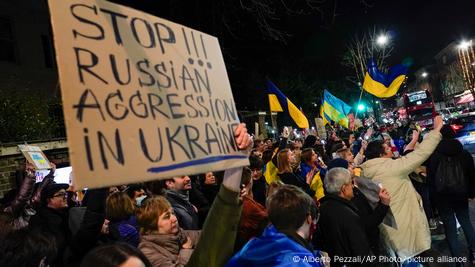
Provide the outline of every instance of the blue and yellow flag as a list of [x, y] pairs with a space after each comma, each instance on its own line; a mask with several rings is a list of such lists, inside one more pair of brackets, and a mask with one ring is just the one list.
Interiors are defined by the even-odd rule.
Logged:
[[325, 90], [324, 92], [324, 96], [321, 110], [321, 114], [325, 124], [332, 120], [341, 125], [349, 129], [349, 120], [348, 115], [351, 111], [351, 107], [341, 100], [331, 94], [329, 91]]
[[309, 128], [309, 123], [305, 115], [285, 96], [272, 82], [268, 80], [267, 83], [267, 90], [269, 98], [270, 110], [272, 112], [282, 112], [287, 111], [299, 128]]
[[401, 64], [391, 67], [388, 74], [379, 71], [377, 65], [373, 59], [371, 59], [368, 65], [368, 71], [365, 76], [363, 87], [366, 91], [377, 97], [382, 98], [387, 98], [395, 95], [404, 81], [405, 81], [408, 70], [407, 66]]

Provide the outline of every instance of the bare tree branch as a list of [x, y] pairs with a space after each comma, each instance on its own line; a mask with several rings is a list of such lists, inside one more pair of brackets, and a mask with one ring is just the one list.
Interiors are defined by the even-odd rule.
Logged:
[[389, 69], [385, 64], [385, 60], [390, 56], [393, 50], [393, 46], [390, 42], [383, 46], [379, 46], [375, 43], [377, 38], [377, 34], [376, 27], [365, 32], [355, 35], [350, 41], [347, 46], [347, 51], [342, 61], [342, 65], [352, 68], [354, 71], [353, 80], [356, 80], [356, 83], [363, 83], [364, 78], [367, 71], [367, 63], [372, 58], [375, 60], [378, 67], [381, 71], [385, 72]]

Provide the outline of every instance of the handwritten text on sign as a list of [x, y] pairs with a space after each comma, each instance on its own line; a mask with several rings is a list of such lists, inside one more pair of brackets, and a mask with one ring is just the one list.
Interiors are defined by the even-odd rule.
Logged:
[[50, 7], [71, 158], [76, 187], [94, 187], [156, 179], [241, 166], [247, 164], [247, 158], [236, 148], [233, 131], [239, 122], [221, 52], [216, 38], [180, 25], [122, 6], [98, 0], [49, 0]]

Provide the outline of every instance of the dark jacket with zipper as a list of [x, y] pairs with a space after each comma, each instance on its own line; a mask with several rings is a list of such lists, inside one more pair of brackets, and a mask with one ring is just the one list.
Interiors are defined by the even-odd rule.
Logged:
[[190, 201], [185, 198], [187, 196], [173, 190], [167, 190], [166, 198], [170, 203], [173, 209], [178, 220], [179, 226], [185, 230], [200, 230], [199, 223], [199, 219], [198, 215]]

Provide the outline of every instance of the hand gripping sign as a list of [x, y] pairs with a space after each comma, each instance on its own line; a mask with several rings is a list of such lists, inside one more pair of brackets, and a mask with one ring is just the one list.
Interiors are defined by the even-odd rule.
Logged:
[[48, 0], [51, 15], [67, 132], [70, 156], [74, 174], [76, 187], [96, 187], [173, 177], [248, 165], [247, 157], [236, 147], [233, 131], [239, 121], [218, 40], [214, 37], [175, 23], [119, 5], [99, 0]]

